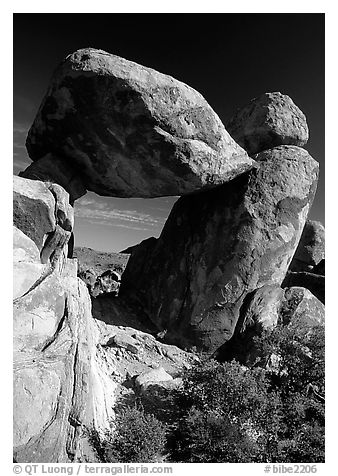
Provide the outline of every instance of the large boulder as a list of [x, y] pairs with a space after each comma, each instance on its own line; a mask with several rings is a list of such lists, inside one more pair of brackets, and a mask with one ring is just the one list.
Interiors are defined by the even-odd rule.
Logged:
[[226, 126], [228, 131], [235, 140], [239, 144], [248, 152], [250, 156], [259, 152], [281, 145], [290, 145], [303, 146], [308, 142], [309, 133], [305, 115], [302, 112], [294, 103], [290, 97], [279, 92], [273, 92], [271, 93], [265, 93], [258, 97], [253, 99], [244, 107], [238, 110], [232, 118], [227, 122]]
[[57, 184], [50, 182], [46, 182], [14, 176], [13, 181], [13, 222], [14, 226], [30, 239], [34, 242], [40, 254], [40, 259], [43, 264], [50, 262], [56, 264], [60, 256], [65, 250], [68, 255], [68, 243], [71, 236], [74, 225], [74, 211], [69, 202], [69, 195], [64, 188]]
[[255, 337], [261, 336], [263, 331], [271, 331], [276, 328], [290, 325], [310, 331], [318, 326], [324, 326], [325, 318], [325, 309], [323, 304], [307, 289], [300, 287], [294, 287], [283, 289], [277, 285], [266, 285], [247, 296], [246, 303], [242, 306], [240, 318], [239, 317], [233, 337], [218, 350], [215, 355], [218, 359], [230, 361], [234, 359], [246, 365], [254, 365], [261, 359], [261, 350], [255, 341]]
[[[228, 181], [251, 168], [254, 163], [247, 154], [230, 136], [217, 115], [199, 93], [187, 85], [168, 76], [101, 50], [89, 48], [79, 50], [66, 57], [55, 72], [48, 90], [28, 135], [26, 144], [28, 152], [33, 161], [43, 160], [46, 164], [42, 169], [47, 173], [54, 173], [50, 164], [54, 157], [68, 166], [76, 170], [84, 187], [101, 195], [124, 197], [150, 197], [187, 194], [205, 188], [210, 188]], [[58, 182], [59, 173], [55, 171], [54, 181]]]
[[308, 272], [294, 272], [288, 271], [283, 281], [282, 286], [283, 288], [290, 287], [303, 287], [309, 290], [315, 296], [325, 305], [325, 277], [326, 276]]
[[318, 221], [307, 220], [300, 241], [290, 266], [289, 270], [295, 272], [301, 272], [303, 271], [308, 272], [313, 270], [313, 267], [317, 265], [325, 256], [325, 230], [323, 225]]
[[240, 309], [247, 294], [267, 284], [281, 285], [297, 246], [315, 193], [318, 175], [318, 163], [303, 149], [293, 146], [281, 146], [254, 156], [260, 167], [251, 171], [216, 189], [186, 197], [181, 197], [174, 206], [159, 239], [151, 245], [143, 259], [137, 251], [133, 251], [122, 278], [120, 293], [123, 297], [140, 305], [159, 329], [166, 330], [166, 339], [182, 346], [194, 346], [212, 352], [231, 337], [239, 317]]

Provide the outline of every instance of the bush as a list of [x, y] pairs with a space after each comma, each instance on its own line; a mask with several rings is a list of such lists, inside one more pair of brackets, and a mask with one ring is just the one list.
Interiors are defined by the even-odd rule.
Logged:
[[145, 414], [142, 408], [133, 407], [122, 409], [116, 416], [113, 427], [111, 431], [106, 431], [102, 437], [96, 430], [91, 430], [90, 435], [90, 441], [96, 452], [101, 462], [116, 463], [131, 463], [135, 462], [144, 463], [153, 463], [163, 461], [166, 442], [166, 433], [165, 426], [158, 420], [153, 415]]
[[[183, 374], [183, 386], [171, 393], [160, 408], [150, 404], [143, 408], [126, 408], [116, 415], [115, 431], [106, 432], [103, 438], [92, 431], [91, 440], [102, 462], [162, 462], [166, 450], [170, 452], [170, 462], [224, 462], [315, 463], [324, 462], [324, 432], [325, 424], [324, 401], [324, 336], [322, 327], [308, 329], [291, 325], [263, 333], [256, 341], [261, 357], [260, 367], [248, 368], [235, 361], [222, 363], [212, 360], [203, 359]], [[154, 411], [160, 420], [153, 416]]]
[[308, 328], [301, 325], [293, 325], [286, 327], [281, 327], [269, 332], [265, 332], [256, 342], [262, 356], [261, 364], [268, 363], [267, 367], [246, 368], [235, 361], [222, 363], [211, 360], [200, 363], [185, 373], [183, 380], [183, 386], [176, 398], [176, 406], [182, 410], [175, 429], [175, 445], [172, 449], [174, 460], [186, 462], [324, 462], [325, 433], [324, 392], [324, 330], [321, 326]]

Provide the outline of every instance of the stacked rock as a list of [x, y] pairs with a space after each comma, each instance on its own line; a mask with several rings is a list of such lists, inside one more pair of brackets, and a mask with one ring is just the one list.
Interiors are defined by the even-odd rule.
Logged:
[[[231, 130], [236, 132], [236, 137], [258, 163], [256, 168], [215, 189], [179, 199], [172, 211], [159, 239], [144, 251], [144, 246], [132, 253], [122, 280], [121, 293], [141, 303], [152, 320], [161, 328], [167, 330], [166, 338], [186, 347], [194, 345], [208, 352], [213, 352], [233, 336], [245, 299], [256, 290], [267, 285], [281, 285], [299, 242], [316, 190], [318, 175], [318, 163], [302, 148], [308, 135], [305, 117], [287, 96], [277, 93], [269, 93], [253, 101], [230, 120]], [[255, 117], [260, 119], [255, 127]]]
[[[36, 461], [63, 462], [88, 460], [82, 426], [109, 420], [114, 392], [114, 383], [99, 351], [98, 327], [92, 318], [89, 294], [84, 284], [76, 279], [76, 261], [68, 259], [74, 220], [72, 204], [89, 190], [105, 196], [137, 198], [180, 195], [158, 239], [149, 239], [131, 249], [131, 256], [121, 280], [119, 304], [132, 306], [155, 325], [157, 331], [166, 341], [238, 358], [246, 363], [254, 358], [252, 336], [283, 321], [301, 318], [311, 325], [323, 323], [323, 305], [304, 288], [291, 288], [285, 279], [294, 274], [314, 274], [324, 255], [306, 241], [307, 227], [299, 244], [316, 189], [319, 165], [303, 147], [307, 143], [308, 131], [305, 116], [288, 96], [277, 93], [264, 94], [236, 113], [225, 128], [218, 116], [198, 92], [174, 78], [102, 51], [89, 48], [70, 54], [57, 69], [29, 133], [26, 146], [33, 163], [15, 179], [14, 201], [15, 291], [15, 440], [17, 461]], [[119, 284], [119, 277], [109, 273], [101, 276], [98, 288], [113, 291]], [[293, 272], [301, 261], [306, 270]]]

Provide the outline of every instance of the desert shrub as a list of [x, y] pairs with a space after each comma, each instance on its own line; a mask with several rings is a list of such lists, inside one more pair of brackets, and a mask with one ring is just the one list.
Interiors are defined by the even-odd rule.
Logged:
[[296, 322], [284, 327], [278, 327], [271, 331], [265, 331], [260, 337], [256, 337], [255, 341], [261, 357], [261, 361], [266, 362], [273, 360], [273, 364], [270, 367], [270, 376], [277, 388], [287, 394], [291, 392], [301, 392], [306, 391], [311, 387], [315, 388], [320, 394], [324, 394], [325, 360], [325, 332], [323, 326], [307, 326], [298, 322]]
[[262, 369], [249, 370], [235, 361], [221, 364], [213, 360], [209, 360], [195, 365], [192, 369], [188, 370], [184, 376], [182, 389], [177, 395], [177, 404], [181, 409], [181, 415], [176, 428], [176, 445], [173, 451], [176, 459], [186, 462], [249, 462], [261, 460], [262, 441], [271, 442], [275, 432], [275, 427], [280, 425], [280, 402], [274, 391], [269, 391], [269, 386]]
[[163, 461], [165, 452], [166, 438], [166, 430], [164, 425], [152, 415], [145, 413], [142, 407], [138, 408], [135, 406], [121, 409], [116, 416], [113, 427], [110, 431], [105, 431], [102, 436], [95, 430], [91, 430], [89, 439], [101, 462], [116, 463], [131, 463], [135, 462], [144, 463], [151, 463]]
[[325, 413], [324, 404], [324, 336], [322, 327], [307, 329], [300, 326], [287, 326], [263, 333], [256, 341], [261, 357], [260, 366], [248, 368], [235, 361], [221, 363], [211, 359], [202, 359], [184, 372], [182, 386], [175, 390], [163, 401], [150, 402], [147, 406], [125, 408], [117, 414], [113, 432], [107, 432], [102, 439], [94, 431], [92, 441], [102, 462], [157, 462], [163, 460], [163, 454], [167, 452], [167, 460], [174, 462], [242, 462], [317, 463], [325, 461], [324, 450]]
[[176, 405], [181, 411], [175, 430], [175, 444], [172, 450], [173, 457], [176, 461], [193, 462], [323, 462], [325, 442], [324, 377], [324, 332], [321, 326], [308, 328], [301, 325], [291, 325], [266, 332], [258, 338], [256, 343], [262, 356], [260, 364], [267, 363], [267, 367], [246, 368], [235, 361], [222, 363], [211, 360], [202, 361], [186, 372], [183, 378], [183, 386], [176, 396]]

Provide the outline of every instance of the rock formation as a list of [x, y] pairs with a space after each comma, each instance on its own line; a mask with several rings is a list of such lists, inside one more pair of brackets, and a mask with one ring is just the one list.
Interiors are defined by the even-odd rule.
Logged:
[[[79, 180], [87, 189], [102, 195], [122, 197], [152, 197], [170, 195], [182, 195], [224, 183], [250, 169], [254, 163], [246, 153], [230, 136], [217, 115], [197, 91], [169, 76], [100, 50], [90, 48], [77, 51], [66, 58], [55, 71], [50, 86], [28, 135], [27, 146], [30, 157], [35, 161], [44, 160], [44, 168], [50, 175], [58, 166], [53, 159], [61, 160], [61, 168], [69, 167], [77, 170]], [[40, 165], [34, 164], [28, 173], [33, 174]], [[56, 171], [54, 181], [58, 182], [58, 177], [63, 174]], [[62, 185], [67, 189], [67, 182], [63, 181]]]
[[307, 143], [309, 135], [308, 128], [305, 116], [299, 108], [295, 105], [290, 97], [279, 92], [265, 93], [257, 98], [251, 100], [249, 104], [238, 110], [232, 118], [227, 122], [226, 127], [231, 136], [248, 152], [250, 156], [264, 150], [272, 148], [281, 145], [294, 145], [302, 147]]
[[303, 287], [309, 290], [314, 295], [324, 304], [325, 302], [325, 276], [313, 273], [307, 272], [292, 272], [288, 271], [283, 281], [282, 286], [283, 288], [296, 286], [297, 287]]
[[72, 227], [72, 209], [67, 201], [68, 194], [59, 186], [21, 178], [15, 178], [14, 221], [15, 296], [14, 305], [14, 446], [15, 460], [19, 462], [65, 462], [82, 460], [86, 456], [92, 457], [90, 446], [83, 434], [84, 427], [95, 422], [98, 427], [106, 427], [112, 413], [115, 383], [111, 380], [103, 362], [98, 363], [97, 348], [99, 332], [91, 314], [90, 298], [85, 286], [77, 277], [77, 260], [67, 259], [67, 239], [59, 239], [63, 231], [66, 235]]
[[317, 221], [308, 220], [305, 225], [300, 241], [290, 266], [289, 270], [293, 272], [311, 272], [316, 265], [325, 257], [325, 230], [322, 224]]
[[159, 329], [167, 329], [166, 338], [184, 346], [195, 346], [211, 352], [215, 350], [231, 337], [237, 322], [242, 303], [247, 294], [266, 284], [281, 284], [299, 241], [316, 188], [318, 172], [318, 164], [305, 150], [294, 146], [280, 146], [253, 156], [260, 166], [225, 185], [213, 190], [181, 198], [176, 203], [157, 242], [152, 241], [132, 253], [123, 276], [120, 293], [139, 303]]
[[[315, 272], [322, 270], [323, 238], [306, 240], [308, 226], [303, 230], [316, 188], [319, 164], [301, 147], [306, 143], [308, 135], [305, 117], [288, 96], [270, 92], [253, 101], [229, 122], [230, 136], [216, 114], [200, 94], [188, 86], [170, 77], [105, 52], [88, 48], [69, 55], [57, 69], [27, 138], [28, 153], [34, 162], [14, 180], [14, 458], [19, 463], [43, 462], [58, 463], [96, 461], [88, 440], [87, 428], [105, 429], [110, 425], [116, 403], [135, 402], [136, 398], [161, 406], [169, 390], [181, 385], [180, 373], [198, 358], [187, 349], [200, 349], [249, 363], [256, 357], [252, 338], [265, 329], [298, 320], [305, 326], [323, 325], [324, 310], [314, 278], [322, 282], [324, 275], [289, 271], [293, 256]], [[88, 190], [104, 195], [123, 197], [154, 197], [164, 195], [184, 195], [176, 203], [159, 238], [151, 238], [123, 251], [132, 255], [117, 254], [119, 269], [111, 254], [76, 250], [81, 262], [80, 269], [72, 256], [74, 219], [73, 202]], [[312, 276], [311, 286], [290, 283], [296, 275]], [[311, 236], [322, 236], [315, 230]]]
[[318, 326], [324, 326], [325, 320], [325, 309], [323, 304], [307, 289], [300, 287], [292, 287], [284, 289], [276, 285], [267, 285], [248, 295], [246, 301], [241, 310], [241, 314], [236, 326], [233, 338], [226, 344], [217, 350], [216, 355], [218, 359], [231, 361], [233, 358], [246, 365], [253, 365], [259, 360], [260, 354], [254, 339], [256, 336], [260, 336], [264, 330], [271, 330], [279, 326], [297, 325], [310, 331]]

